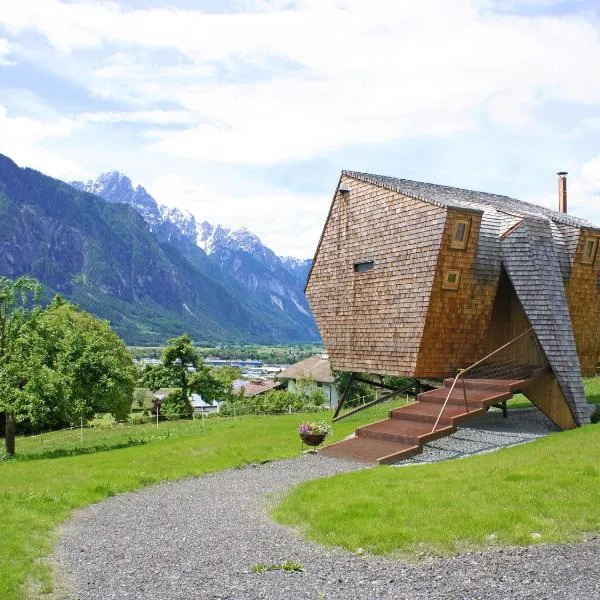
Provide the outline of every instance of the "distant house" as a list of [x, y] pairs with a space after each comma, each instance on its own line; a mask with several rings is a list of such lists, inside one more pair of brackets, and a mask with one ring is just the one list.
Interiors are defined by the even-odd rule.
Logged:
[[208, 403], [203, 400], [200, 394], [192, 394], [190, 397], [190, 403], [194, 411], [206, 414], [216, 412], [218, 412], [220, 403], [217, 400], [212, 403]]
[[238, 385], [235, 386], [238, 390], [242, 388], [244, 397], [252, 397], [272, 390], [281, 388], [281, 383], [276, 381], [268, 381], [260, 379], [255, 379], [251, 380], [238, 380]]
[[314, 355], [290, 366], [277, 376], [277, 377], [287, 383], [287, 390], [293, 393], [296, 389], [296, 382], [300, 377], [308, 381], [309, 385], [324, 392], [328, 405], [332, 408], [336, 407], [339, 401], [338, 390], [334, 384], [335, 378], [331, 370], [329, 359], [326, 355]]

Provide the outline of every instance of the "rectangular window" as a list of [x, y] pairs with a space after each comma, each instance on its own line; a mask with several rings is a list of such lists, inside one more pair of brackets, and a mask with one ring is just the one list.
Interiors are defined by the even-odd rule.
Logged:
[[471, 221], [467, 219], [462, 219], [455, 222], [453, 237], [451, 243], [451, 248], [456, 249], [465, 249], [467, 246], [470, 231]]
[[360, 262], [354, 263], [354, 271], [358, 273], [361, 273], [369, 271], [373, 269], [374, 265], [374, 261], [363, 261], [365, 262]]
[[449, 270], [445, 272], [442, 288], [449, 290], [458, 290], [460, 283], [461, 271], [457, 269], [458, 270]]
[[587, 237], [585, 241], [584, 251], [583, 258], [583, 262], [587, 264], [593, 264], [596, 256], [598, 244], [598, 238]]

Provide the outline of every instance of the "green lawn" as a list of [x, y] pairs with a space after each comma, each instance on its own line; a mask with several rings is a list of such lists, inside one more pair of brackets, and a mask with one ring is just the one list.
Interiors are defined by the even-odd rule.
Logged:
[[[235, 419], [210, 419], [192, 422], [161, 423], [158, 432], [150, 426], [140, 426], [135, 434], [131, 428], [94, 432], [84, 431], [83, 445], [71, 440], [63, 449], [75, 455], [50, 458], [36, 457], [33, 449], [25, 453], [26, 443], [19, 439], [23, 452], [22, 458], [0, 463], [0, 530], [2, 537], [0, 548], [0, 599], [7, 600], [30, 598], [32, 587], [48, 591], [52, 587], [50, 571], [39, 560], [51, 552], [56, 540], [55, 527], [70, 516], [74, 509], [99, 501], [109, 496], [161, 481], [181, 478], [241, 465], [300, 455], [301, 447], [295, 428], [299, 421], [328, 418], [328, 412], [309, 415], [252, 416]], [[374, 407], [335, 425], [335, 439], [340, 439], [362, 424], [383, 418], [392, 406], [388, 404]], [[132, 436], [140, 443], [123, 448]], [[56, 433], [48, 436], [48, 443], [54, 438], [64, 434]], [[61, 454], [55, 444], [50, 452]]]
[[[306, 483], [292, 490], [272, 512], [278, 521], [298, 527], [312, 540], [353, 550], [360, 548], [379, 554], [398, 554], [412, 556], [419, 553], [450, 554], [468, 549], [481, 548], [491, 544], [524, 544], [578, 540], [587, 532], [600, 532], [600, 423], [571, 431], [553, 434], [536, 442], [462, 460], [401, 468], [383, 467]], [[585, 381], [589, 402], [600, 402], [600, 379]]]

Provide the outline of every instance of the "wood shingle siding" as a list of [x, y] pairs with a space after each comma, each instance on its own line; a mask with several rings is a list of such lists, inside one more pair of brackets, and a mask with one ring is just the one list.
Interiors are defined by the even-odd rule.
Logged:
[[575, 250], [573, 263], [567, 287], [567, 296], [575, 337], [576, 345], [583, 375], [589, 377], [595, 376], [597, 361], [600, 352], [600, 280], [598, 270], [599, 260], [597, 253], [594, 262], [590, 264], [583, 261], [584, 252], [586, 239], [593, 233], [583, 228], [580, 233], [579, 240]]
[[[348, 177], [342, 177], [341, 184], [351, 189], [347, 198], [339, 192], [335, 197], [306, 290], [313, 311], [316, 316], [334, 370], [406, 375], [414, 372], [420, 345], [420, 333], [423, 329], [446, 217], [446, 210]], [[354, 272], [354, 264], [366, 259], [374, 261], [374, 268], [364, 273]]]

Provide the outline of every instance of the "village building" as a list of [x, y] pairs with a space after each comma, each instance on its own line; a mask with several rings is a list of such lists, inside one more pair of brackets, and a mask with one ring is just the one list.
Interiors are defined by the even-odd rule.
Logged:
[[563, 430], [590, 422], [581, 376], [593, 376], [600, 351], [600, 289], [598, 247], [600, 228], [567, 213], [566, 173], [559, 173], [559, 212], [504, 196], [345, 170], [340, 177], [305, 290], [334, 370], [439, 379], [454, 378], [462, 368], [469, 371], [445, 384], [457, 388], [428, 391], [410, 408], [393, 412], [392, 418], [359, 430], [355, 439], [329, 447], [329, 453], [388, 463], [419, 449], [424, 441], [450, 433], [458, 422], [520, 391]]
[[337, 407], [339, 400], [339, 396], [335, 381], [327, 355], [314, 355], [298, 362], [290, 366], [278, 375], [278, 378], [287, 384], [287, 390], [295, 393], [297, 380], [302, 378], [305, 391], [310, 392], [314, 390], [318, 390], [322, 391], [326, 399], [327, 405], [331, 408]]
[[253, 397], [267, 392], [271, 390], [275, 390], [281, 388], [281, 382], [262, 379], [252, 379], [250, 380], [237, 380], [234, 383], [234, 391], [239, 392], [241, 389], [244, 397]]

